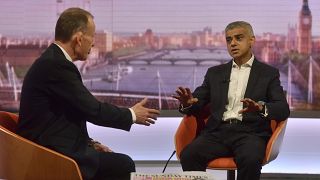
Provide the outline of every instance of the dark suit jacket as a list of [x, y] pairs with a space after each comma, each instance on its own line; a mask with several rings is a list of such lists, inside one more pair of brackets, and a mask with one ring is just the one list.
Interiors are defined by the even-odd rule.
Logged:
[[[256, 102], [261, 101], [265, 101], [269, 114], [267, 118], [263, 117], [259, 112], [245, 113], [243, 115], [243, 122], [247, 127], [248, 129], [261, 136], [270, 136], [271, 132], [270, 125], [270, 120], [276, 120], [280, 121], [288, 118], [290, 112], [279, 78], [279, 72], [276, 68], [260, 62], [256, 59], [254, 59], [251, 69], [247, 86], [244, 98], [250, 98]], [[229, 63], [209, 68], [206, 74], [202, 85], [195, 89], [193, 96], [198, 98], [199, 101], [188, 109], [186, 109], [181, 113], [190, 114], [196, 114], [202, 108], [209, 103], [211, 108], [212, 113], [205, 127], [205, 131], [215, 130], [220, 125], [226, 105], [228, 102], [228, 96], [229, 82], [232, 66], [232, 60]]]
[[76, 160], [79, 165], [84, 178], [89, 178], [94, 175], [99, 165], [99, 153], [92, 148], [88, 146], [89, 137], [87, 131], [86, 122], [88, 121], [97, 125], [121, 129], [129, 131], [132, 124], [132, 118], [130, 110], [126, 108], [119, 108], [110, 104], [103, 104], [95, 99], [95, 98], [87, 89], [83, 84], [79, 71], [73, 63], [66, 59], [60, 48], [53, 43], [33, 64], [26, 75], [23, 84], [21, 95], [18, 130], [18, 134], [37, 143], [55, 150], [64, 154]]

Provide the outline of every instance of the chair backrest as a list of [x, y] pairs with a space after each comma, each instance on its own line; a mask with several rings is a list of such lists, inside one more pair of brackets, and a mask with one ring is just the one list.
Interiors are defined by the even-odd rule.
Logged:
[[[49, 149], [39, 145], [20, 136], [14, 133], [14, 131], [16, 128], [18, 116], [11, 113], [0, 111], [0, 179], [11, 179], [18, 180], [22, 179], [27, 180], [54, 179], [69, 180], [83, 180], [78, 166], [76, 162], [72, 159], [68, 157]], [[10, 117], [12, 118], [11, 121], [10, 123]]]

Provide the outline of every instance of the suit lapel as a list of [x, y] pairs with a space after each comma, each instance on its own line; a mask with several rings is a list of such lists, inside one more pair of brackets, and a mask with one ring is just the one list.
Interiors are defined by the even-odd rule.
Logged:
[[261, 67], [259, 63], [256, 59], [254, 59], [250, 73], [247, 85], [246, 91], [244, 97], [247, 98], [248, 98], [249, 95], [252, 95], [252, 91], [254, 90], [254, 86], [255, 86], [257, 80], [258, 80], [260, 72], [260, 67]]
[[228, 93], [230, 78], [232, 66], [232, 62], [234, 61], [230, 61], [229, 63], [225, 64], [225, 66], [222, 71], [221, 74], [220, 90], [221, 94], [222, 101], [223, 107], [226, 103], [227, 105], [228, 97]]

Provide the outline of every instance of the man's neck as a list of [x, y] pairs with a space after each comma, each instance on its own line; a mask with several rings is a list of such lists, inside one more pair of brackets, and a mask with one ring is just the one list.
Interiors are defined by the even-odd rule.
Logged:
[[75, 58], [74, 48], [73, 50], [72, 46], [68, 43], [63, 43], [60, 41], [55, 41], [54, 43], [58, 45], [65, 50], [65, 51], [71, 58], [73, 62]]
[[245, 57], [242, 57], [235, 59], [234, 60], [237, 65], [240, 66], [246, 63], [251, 59], [252, 55], [253, 54], [249, 53], [251, 54]]

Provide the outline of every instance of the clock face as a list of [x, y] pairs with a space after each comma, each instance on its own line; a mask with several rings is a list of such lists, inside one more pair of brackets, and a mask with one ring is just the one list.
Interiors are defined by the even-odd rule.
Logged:
[[303, 23], [305, 24], [309, 24], [310, 23], [310, 19], [306, 17], [307, 18], [303, 18]]

